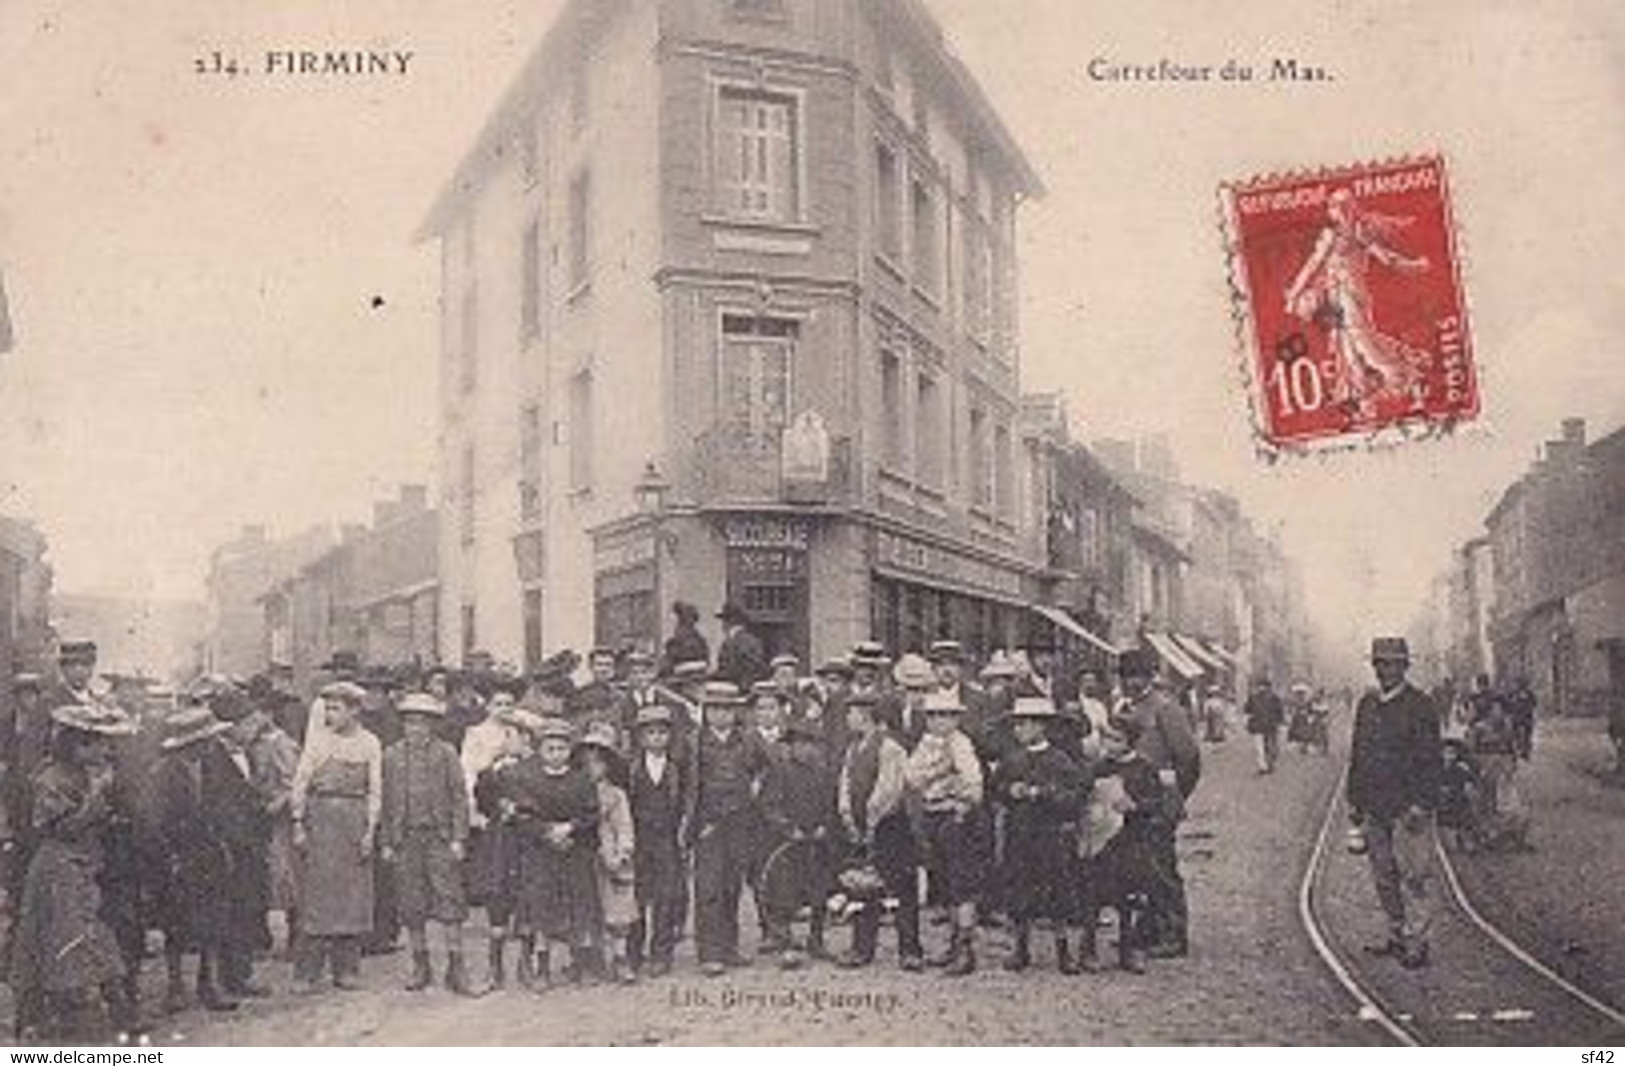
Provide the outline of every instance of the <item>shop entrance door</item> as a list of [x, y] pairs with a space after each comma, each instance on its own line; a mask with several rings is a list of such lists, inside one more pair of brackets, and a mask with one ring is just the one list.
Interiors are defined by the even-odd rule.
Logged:
[[798, 655], [805, 669], [809, 669], [810, 631], [806, 553], [802, 551], [762, 548], [731, 549], [728, 554], [728, 597], [740, 603], [750, 616], [752, 629], [762, 641], [769, 657], [786, 652]]

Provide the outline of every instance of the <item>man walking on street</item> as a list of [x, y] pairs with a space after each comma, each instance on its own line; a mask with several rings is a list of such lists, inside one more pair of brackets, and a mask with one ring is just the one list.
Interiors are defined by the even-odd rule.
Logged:
[[1387, 941], [1366, 949], [1373, 955], [1398, 958], [1408, 970], [1427, 965], [1429, 953], [1427, 936], [1432, 916], [1436, 876], [1433, 825], [1442, 763], [1440, 714], [1430, 698], [1408, 682], [1409, 651], [1403, 638], [1381, 637], [1373, 641], [1371, 659], [1379, 687], [1360, 698], [1356, 711], [1346, 793], [1352, 822], [1364, 829], [1375, 889], [1391, 929]]
[[1253, 682], [1253, 688], [1244, 707], [1247, 731], [1255, 737], [1258, 774], [1272, 773], [1279, 758], [1280, 733], [1285, 714], [1281, 700], [1274, 691], [1267, 675], [1259, 674]]

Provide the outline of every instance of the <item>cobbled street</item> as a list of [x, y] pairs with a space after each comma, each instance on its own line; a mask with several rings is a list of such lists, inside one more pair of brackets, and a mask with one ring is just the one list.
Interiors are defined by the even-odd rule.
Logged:
[[[1007, 940], [1002, 932], [983, 933], [980, 972], [963, 980], [899, 973], [887, 931], [876, 968], [856, 974], [824, 965], [787, 975], [765, 964], [711, 982], [700, 977], [686, 949], [674, 976], [630, 989], [559, 988], [539, 996], [513, 991], [462, 1002], [441, 991], [413, 995], [400, 989], [406, 978], [404, 957], [367, 960], [364, 991], [294, 998], [286, 964], [261, 965], [278, 995], [222, 1021], [191, 1013], [154, 1032], [158, 1044], [530, 1044], [741, 1044], [1068, 1043], [1089, 1044], [1381, 1044], [1382, 1033], [1356, 1018], [1354, 1007], [1324, 972], [1297, 920], [1296, 890], [1338, 759], [1287, 752], [1277, 775], [1255, 776], [1246, 737], [1235, 731], [1226, 743], [1204, 747], [1205, 775], [1180, 836], [1193, 919], [1192, 956], [1153, 964], [1144, 977], [1115, 972], [1071, 978], [1058, 977], [1047, 936], [1035, 934], [1036, 968], [1018, 976], [999, 970]], [[947, 934], [942, 927], [931, 927], [927, 947], [935, 950]]]

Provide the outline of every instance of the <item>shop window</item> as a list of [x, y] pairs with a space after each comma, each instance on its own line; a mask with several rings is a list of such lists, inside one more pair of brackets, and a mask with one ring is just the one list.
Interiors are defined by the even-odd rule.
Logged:
[[797, 222], [801, 213], [800, 177], [801, 137], [797, 101], [795, 96], [736, 86], [720, 86], [716, 104], [715, 170], [717, 207], [725, 215], [759, 221]]

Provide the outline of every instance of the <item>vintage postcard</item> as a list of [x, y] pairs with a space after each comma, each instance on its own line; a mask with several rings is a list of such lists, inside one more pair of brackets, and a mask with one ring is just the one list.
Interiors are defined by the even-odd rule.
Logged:
[[35, 1048], [112, 1044], [145, 1055], [219, 1046], [626, 1045], [1575, 1046], [1608, 1063], [1625, 1024], [1625, 395], [1619, 339], [1625, 332], [1625, 8], [1611, 0], [1234, 0], [535, 0], [527, 1], [5, 0], [0, 17], [0, 1027], [8, 1042]]

